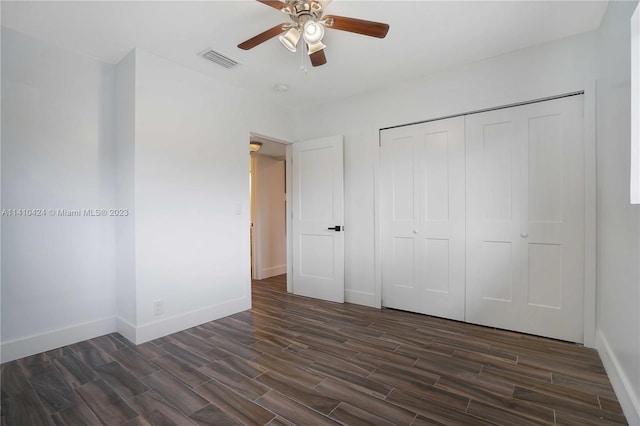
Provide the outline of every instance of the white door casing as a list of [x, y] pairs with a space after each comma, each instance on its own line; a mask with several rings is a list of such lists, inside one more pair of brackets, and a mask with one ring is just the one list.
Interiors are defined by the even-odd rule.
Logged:
[[381, 131], [381, 152], [382, 300], [384, 306], [464, 321], [465, 287], [465, 186], [464, 117], [456, 117]]
[[[292, 188], [292, 288], [294, 294], [326, 300], [340, 303], [344, 303], [344, 256], [343, 139], [342, 135], [292, 144], [291, 164]], [[339, 230], [328, 229], [338, 226]]]
[[583, 131], [583, 95], [471, 115], [466, 118], [467, 265], [466, 320], [475, 323], [583, 343], [585, 200], [584, 142]]

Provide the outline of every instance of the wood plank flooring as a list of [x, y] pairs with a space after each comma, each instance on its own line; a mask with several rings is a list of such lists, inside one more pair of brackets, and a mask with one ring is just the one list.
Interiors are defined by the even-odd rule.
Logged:
[[327, 303], [286, 294], [284, 275], [253, 283], [253, 309], [137, 346], [115, 333], [1, 365], [2, 425], [239, 425], [555, 425], [617, 425], [627, 424], [596, 351], [578, 345], [387, 309], [378, 310], [350, 304]]

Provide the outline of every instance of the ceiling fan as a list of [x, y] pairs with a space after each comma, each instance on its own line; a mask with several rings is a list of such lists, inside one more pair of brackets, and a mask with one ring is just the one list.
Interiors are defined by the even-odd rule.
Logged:
[[279, 35], [279, 41], [289, 50], [295, 53], [300, 37], [304, 40], [303, 47], [306, 46], [311, 62], [314, 67], [326, 64], [327, 60], [324, 52], [325, 46], [322, 42], [324, 36], [325, 28], [351, 32], [372, 37], [383, 38], [387, 35], [389, 24], [332, 15], [323, 16], [324, 10], [331, 0], [256, 0], [259, 2], [288, 14], [292, 22], [283, 23], [273, 27], [249, 39], [238, 45], [240, 49], [249, 50]]

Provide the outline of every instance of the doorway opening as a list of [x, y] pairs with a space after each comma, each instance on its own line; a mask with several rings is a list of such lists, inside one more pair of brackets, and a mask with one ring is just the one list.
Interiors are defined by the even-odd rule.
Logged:
[[252, 282], [259, 281], [279, 283], [287, 281], [287, 225], [286, 152], [287, 144], [251, 133], [250, 138], [251, 149], [250, 154], [250, 234], [251, 276]]

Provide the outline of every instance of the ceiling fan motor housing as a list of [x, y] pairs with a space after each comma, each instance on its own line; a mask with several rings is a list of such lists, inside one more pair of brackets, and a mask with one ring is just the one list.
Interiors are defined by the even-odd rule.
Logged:
[[290, 18], [299, 24], [304, 24], [308, 19], [318, 20], [322, 17], [323, 9], [322, 5], [318, 1], [292, 0], [282, 9], [292, 17]]

